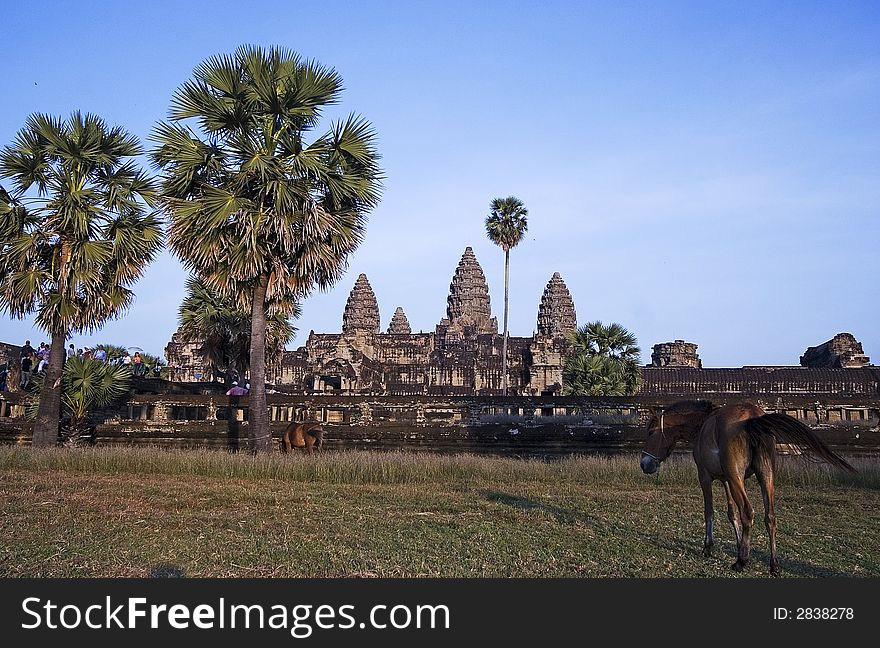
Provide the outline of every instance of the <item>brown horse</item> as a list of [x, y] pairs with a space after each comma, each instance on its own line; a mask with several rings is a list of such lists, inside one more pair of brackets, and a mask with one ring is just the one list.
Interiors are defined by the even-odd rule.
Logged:
[[766, 414], [761, 408], [748, 402], [720, 407], [706, 401], [681, 401], [659, 412], [652, 409], [652, 415], [647, 427], [648, 434], [641, 461], [641, 469], [648, 474], [655, 473], [679, 440], [691, 441], [704, 501], [705, 524], [704, 555], [710, 557], [713, 544], [713, 505], [712, 482], [717, 479], [723, 483], [727, 498], [729, 520], [733, 526], [737, 542], [737, 561], [730, 567], [739, 572], [749, 563], [751, 531], [754, 519], [754, 511], [748, 499], [744, 481], [753, 474], [757, 477], [762, 492], [766, 525], [770, 540], [770, 571], [775, 577], [779, 572], [776, 547], [776, 526], [774, 480], [776, 469], [776, 442], [792, 443], [840, 468], [856, 472], [850, 464], [831, 450], [810, 428], [792, 417], [777, 413]]
[[281, 442], [282, 453], [288, 454], [294, 447], [302, 449], [307, 454], [311, 454], [316, 450], [320, 450], [323, 445], [323, 431], [321, 423], [316, 421], [304, 421], [300, 422], [291, 422], [282, 433]]

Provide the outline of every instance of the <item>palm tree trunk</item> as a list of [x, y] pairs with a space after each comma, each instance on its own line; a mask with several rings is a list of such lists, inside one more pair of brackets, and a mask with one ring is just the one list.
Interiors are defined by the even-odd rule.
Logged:
[[265, 352], [266, 342], [266, 320], [265, 299], [267, 290], [268, 276], [261, 275], [254, 290], [251, 317], [250, 370], [248, 433], [252, 453], [272, 453], [272, 441], [265, 388], [266, 364]]
[[505, 276], [504, 299], [503, 333], [502, 356], [502, 392], [506, 397], [508, 389], [507, 355], [508, 341], [508, 307], [509, 285], [509, 249], [505, 249]]
[[58, 440], [61, 411], [61, 380], [65, 356], [64, 344], [66, 340], [66, 332], [54, 331], [52, 335], [52, 341], [49, 359], [40, 396], [38, 412], [33, 434], [33, 446], [40, 447], [51, 447], [57, 445]]

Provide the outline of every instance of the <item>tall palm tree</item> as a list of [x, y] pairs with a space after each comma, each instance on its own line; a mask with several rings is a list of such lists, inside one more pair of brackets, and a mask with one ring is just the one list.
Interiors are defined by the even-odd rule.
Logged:
[[343, 83], [337, 71], [303, 59], [286, 49], [244, 46], [231, 55], [216, 56], [203, 62], [174, 94], [168, 120], [155, 127], [153, 159], [163, 174], [163, 201], [171, 219], [169, 242], [182, 263], [210, 287], [251, 312], [249, 441], [254, 452], [271, 452], [272, 445], [265, 391], [267, 317], [291, 314], [297, 301], [316, 287], [328, 288], [343, 274], [348, 258], [363, 239], [367, 213], [379, 202], [381, 181], [374, 131], [368, 122], [354, 115], [331, 125], [328, 132], [314, 136], [323, 108], [338, 102]]
[[33, 445], [54, 445], [58, 437], [61, 402], [61, 378], [65, 354], [64, 343], [71, 332], [95, 331], [106, 320], [120, 315], [131, 305], [134, 296], [130, 288], [160, 248], [162, 235], [161, 223], [149, 208], [155, 196], [155, 186], [131, 158], [142, 153], [137, 139], [119, 127], [110, 128], [97, 116], [75, 112], [66, 120], [40, 114], [32, 115], [11, 145], [6, 146], [0, 155], [0, 174], [11, 182], [0, 207], [0, 308], [18, 319], [36, 313], [36, 323], [51, 335], [51, 350], [34, 430]]
[[[235, 301], [227, 298], [210, 289], [204, 281], [192, 276], [187, 282], [187, 293], [179, 309], [180, 331], [186, 341], [200, 344], [199, 351], [203, 359], [211, 368], [212, 372], [221, 371], [228, 376], [237, 373], [242, 373], [249, 368], [251, 325], [251, 309], [241, 309]], [[295, 304], [292, 313], [277, 313], [267, 317], [266, 354], [269, 358], [277, 357], [296, 330], [290, 323], [289, 317], [298, 318], [300, 313], [299, 305]]]
[[528, 212], [521, 200], [511, 196], [506, 198], [495, 198], [490, 205], [490, 214], [486, 220], [487, 235], [491, 241], [502, 248], [505, 254], [504, 308], [503, 323], [502, 366], [502, 385], [503, 395], [507, 394], [508, 384], [507, 363], [509, 286], [509, 259], [510, 249], [519, 244], [527, 230], [527, 216]]
[[567, 395], [618, 396], [635, 394], [641, 384], [640, 351], [635, 336], [618, 323], [603, 325], [599, 320], [586, 324], [571, 333], [568, 353], [563, 370], [563, 392]]

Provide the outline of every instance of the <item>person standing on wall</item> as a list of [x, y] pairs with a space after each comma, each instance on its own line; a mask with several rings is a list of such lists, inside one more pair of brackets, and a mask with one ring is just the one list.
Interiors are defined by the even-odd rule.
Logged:
[[20, 386], [22, 390], [27, 390], [30, 380], [30, 376], [33, 366], [33, 355], [31, 354], [21, 356], [20, 365]]
[[139, 352], [135, 352], [134, 356], [130, 359], [133, 366], [133, 371], [134, 375], [139, 377], [143, 375], [145, 370], [145, 366]]

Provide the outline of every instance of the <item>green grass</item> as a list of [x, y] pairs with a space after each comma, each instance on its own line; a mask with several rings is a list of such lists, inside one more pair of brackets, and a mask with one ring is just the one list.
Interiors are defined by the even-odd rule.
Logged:
[[[737, 577], [729, 568], [735, 548], [720, 485], [716, 487], [716, 556], [707, 560], [700, 555], [703, 527], [702, 501], [692, 460], [686, 455], [667, 462], [657, 477], [642, 475], [635, 455], [573, 458], [551, 462], [454, 455], [354, 452], [258, 457], [203, 451], [109, 448], [67, 451], [0, 448], [0, 576], [146, 576], [161, 565], [173, 565], [190, 576], [379, 577]], [[785, 458], [778, 484], [779, 553], [784, 576], [880, 576], [880, 461], [857, 459], [858, 475], [851, 476]], [[750, 496], [756, 508], [753, 563], [746, 576], [767, 575], [767, 540], [757, 485], [750, 479]]]

